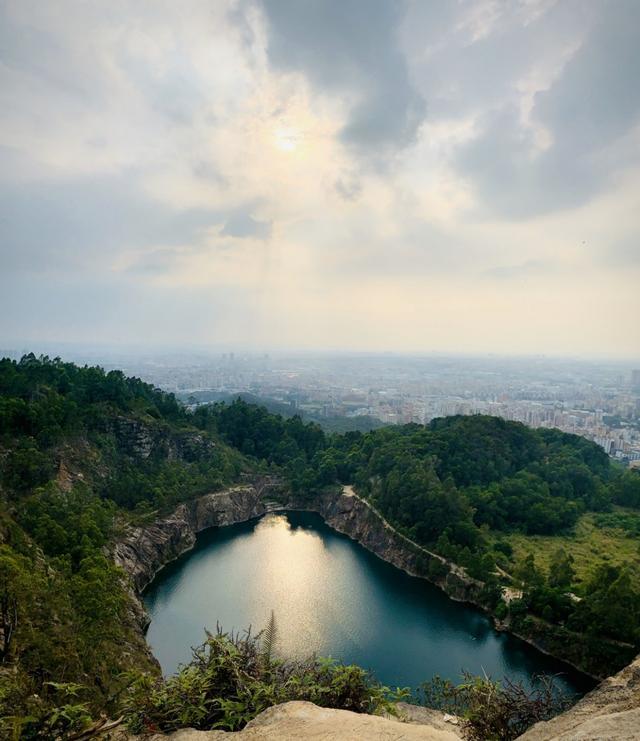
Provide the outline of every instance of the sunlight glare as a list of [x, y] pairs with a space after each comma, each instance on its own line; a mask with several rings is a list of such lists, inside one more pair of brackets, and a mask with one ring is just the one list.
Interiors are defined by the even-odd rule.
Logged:
[[295, 128], [291, 127], [280, 127], [275, 132], [275, 144], [278, 149], [285, 152], [292, 152], [296, 150], [299, 144], [301, 136], [299, 131]]

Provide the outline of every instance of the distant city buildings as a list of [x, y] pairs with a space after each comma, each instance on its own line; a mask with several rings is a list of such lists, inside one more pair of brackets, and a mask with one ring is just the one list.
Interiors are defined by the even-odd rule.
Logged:
[[434, 418], [459, 414], [488, 414], [524, 423], [533, 428], [548, 427], [580, 435], [597, 443], [612, 457], [628, 464], [640, 462], [640, 369], [624, 364], [571, 361], [542, 358], [477, 358], [430, 356], [293, 354], [289, 355], [240, 353], [236, 351], [214, 356], [199, 355], [99, 360], [106, 368], [117, 367], [175, 393], [185, 400], [192, 395], [204, 403], [242, 392], [278, 402], [292, 412], [314, 417], [346, 417], [371, 416], [386, 424], [427, 423]]

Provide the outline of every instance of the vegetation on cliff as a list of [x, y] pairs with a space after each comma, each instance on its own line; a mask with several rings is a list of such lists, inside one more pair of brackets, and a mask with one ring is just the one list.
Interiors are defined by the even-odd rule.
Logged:
[[186, 411], [170, 396], [125, 375], [27, 355], [19, 362], [0, 360], [0, 719], [0, 735], [51, 738], [87, 720], [88, 712], [103, 708], [113, 711], [124, 683], [123, 673], [135, 666], [154, 671], [133, 618], [121, 571], [115, 567], [106, 549], [125, 522], [233, 481], [248, 463], [239, 453], [194, 427]]
[[[143, 647], [120, 572], [109, 558], [109, 547], [127, 522], [141, 521], [200, 494], [217, 489], [247, 471], [275, 471], [286, 478], [295, 497], [311, 499], [330, 486], [352, 483], [400, 532], [466, 568], [469, 574], [485, 582], [485, 605], [522, 635], [543, 634], [552, 653], [554, 640], [574, 645], [577, 663], [599, 662], [614, 671], [640, 648], [640, 592], [629, 565], [604, 558], [581, 578], [569, 551], [553, 550], [542, 566], [526, 549], [527, 538], [565, 538], [586, 515], [604, 527], [637, 537], [640, 474], [614, 470], [605, 454], [591, 442], [553, 430], [536, 431], [491, 417], [453, 417], [421, 425], [328, 435], [317, 425], [280, 417], [244, 401], [185, 409], [172, 396], [114, 370], [110, 372], [28, 355], [18, 362], [0, 359], [0, 715], [2, 732], [26, 738], [54, 738], [82, 725], [99, 710], [118, 713], [132, 668], [157, 674]], [[507, 605], [500, 596], [504, 584], [523, 593]]]

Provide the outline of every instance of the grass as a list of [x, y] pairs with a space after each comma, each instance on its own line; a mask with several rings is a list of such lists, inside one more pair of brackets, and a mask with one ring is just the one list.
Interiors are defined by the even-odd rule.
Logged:
[[[549, 565], [553, 554], [560, 546], [574, 557], [574, 568], [576, 572], [575, 586], [578, 588], [588, 581], [598, 565], [604, 562], [616, 565], [628, 564], [632, 566], [632, 576], [637, 587], [640, 587], [640, 540], [618, 527], [599, 527], [595, 524], [599, 515], [589, 512], [582, 516], [571, 533], [562, 535], [546, 536], [532, 536], [515, 533], [511, 534], [491, 533], [495, 540], [507, 540], [513, 548], [513, 561], [524, 558], [528, 553], [533, 553], [538, 566], [548, 573]], [[613, 512], [638, 516], [637, 511], [616, 507]]]

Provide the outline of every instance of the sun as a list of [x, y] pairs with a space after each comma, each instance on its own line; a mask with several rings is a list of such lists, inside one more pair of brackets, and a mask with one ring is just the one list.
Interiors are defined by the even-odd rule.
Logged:
[[299, 146], [301, 138], [301, 134], [299, 130], [293, 127], [280, 127], [274, 131], [275, 145], [279, 150], [286, 152], [294, 152]]

